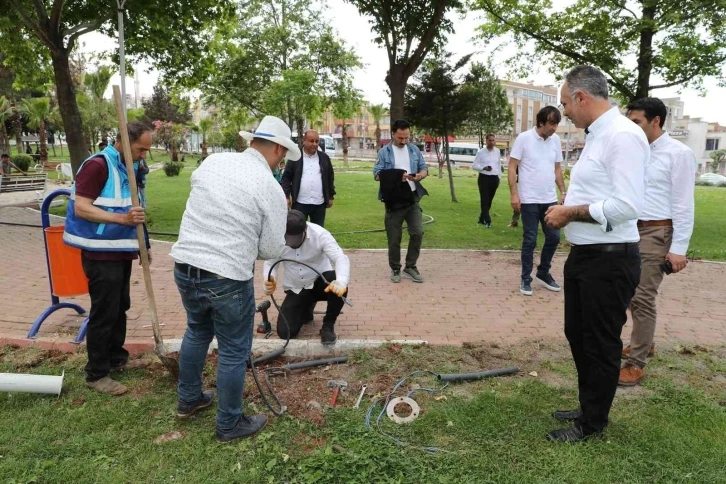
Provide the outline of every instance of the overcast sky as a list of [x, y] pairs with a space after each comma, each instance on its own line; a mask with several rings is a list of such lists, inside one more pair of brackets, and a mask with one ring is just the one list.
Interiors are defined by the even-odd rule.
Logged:
[[[355, 85], [363, 92], [366, 99], [373, 103], [388, 103], [387, 88], [384, 79], [388, 66], [387, 56], [384, 49], [373, 42], [373, 34], [366, 18], [360, 16], [356, 8], [348, 3], [338, 0], [332, 0], [320, 19], [327, 17], [340, 36], [360, 57], [364, 66], [355, 76]], [[679, 94], [675, 89], [658, 89], [653, 94], [662, 98], [680, 96], [685, 103], [685, 114], [726, 125], [726, 88], [718, 88], [716, 79], [710, 78], [704, 82], [707, 89], [707, 97], [702, 97], [694, 90], [685, 90]], [[474, 59], [481, 61], [492, 60], [499, 78], [505, 78], [508, 74], [503, 62], [512, 51], [499, 52], [493, 59], [487, 59], [491, 54], [486, 51], [486, 47], [478, 44], [474, 40], [476, 27], [481, 23], [477, 14], [471, 12], [463, 19], [453, 14], [456, 33], [450, 36], [447, 48], [456, 58], [474, 52]], [[91, 33], [81, 38], [86, 52], [109, 50], [117, 48], [117, 41], [97, 33]], [[158, 77], [158, 73], [145, 64], [140, 64], [140, 89], [142, 96], [151, 94]], [[544, 69], [540, 72], [534, 72], [525, 79], [512, 79], [525, 81], [532, 80], [538, 85], [555, 84], [555, 78]], [[133, 79], [129, 78], [127, 82], [127, 93], [133, 94], [134, 89]], [[118, 75], [112, 79], [111, 84], [120, 82]], [[564, 3], [568, 0], [554, 0], [558, 3]]]

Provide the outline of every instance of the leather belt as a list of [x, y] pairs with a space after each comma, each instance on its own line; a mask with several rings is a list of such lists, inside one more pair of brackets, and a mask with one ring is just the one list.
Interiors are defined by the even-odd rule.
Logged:
[[184, 263], [175, 263], [175, 268], [189, 277], [204, 278], [209, 278], [224, 279], [224, 277], [203, 269], [198, 268]]
[[627, 253], [634, 250], [639, 250], [639, 243], [612, 243], [610, 244], [598, 244], [576, 245], [572, 245], [572, 250], [579, 252], [587, 252], [610, 253], [616, 252]]
[[638, 220], [637, 225], [638, 228], [659, 227], [672, 227], [672, 222], [671, 218], [666, 220], [649, 220], [651, 221]]

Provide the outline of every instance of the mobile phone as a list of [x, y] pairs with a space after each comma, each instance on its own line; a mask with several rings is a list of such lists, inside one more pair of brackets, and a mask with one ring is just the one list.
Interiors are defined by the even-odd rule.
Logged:
[[660, 267], [663, 272], [667, 275], [670, 275], [673, 271], [672, 265], [670, 261], [666, 260], [665, 262], [661, 263]]

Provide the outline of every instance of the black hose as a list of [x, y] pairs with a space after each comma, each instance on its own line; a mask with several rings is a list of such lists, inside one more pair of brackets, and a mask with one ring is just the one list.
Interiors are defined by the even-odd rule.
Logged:
[[306, 361], [295, 363], [288, 364], [281, 367], [281, 369], [286, 370], [293, 370], [302, 369], [320, 366], [324, 366], [330, 364], [335, 364], [346, 363], [349, 357], [345, 356], [340, 356], [338, 357], [333, 357], [325, 359], [313, 360]]
[[520, 371], [518, 367], [507, 367], [501, 369], [477, 372], [457, 374], [438, 374], [438, 380], [450, 382], [476, 380], [490, 377], [494, 377], [507, 375], [517, 373]]

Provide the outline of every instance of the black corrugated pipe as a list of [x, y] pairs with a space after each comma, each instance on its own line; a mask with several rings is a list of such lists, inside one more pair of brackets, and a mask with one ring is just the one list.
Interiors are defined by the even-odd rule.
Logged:
[[492, 377], [503, 376], [517, 373], [521, 370], [517, 367], [507, 367], [501, 369], [477, 372], [457, 374], [438, 374], [438, 380], [451, 382], [460, 381], [469, 381]]

